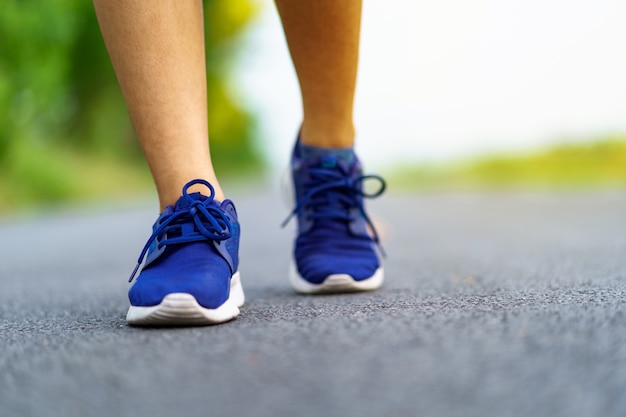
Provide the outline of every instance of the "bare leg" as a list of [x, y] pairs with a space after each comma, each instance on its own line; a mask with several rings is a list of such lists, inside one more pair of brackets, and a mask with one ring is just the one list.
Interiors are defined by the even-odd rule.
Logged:
[[357, 71], [361, 12], [361, 0], [276, 0], [299, 81], [302, 95], [304, 117], [301, 133], [301, 139], [303, 143], [310, 146], [343, 148], [352, 146], [354, 141], [353, 105]]
[[184, 184], [194, 178], [206, 179], [216, 188], [216, 199], [222, 200], [224, 196], [215, 176], [210, 157], [208, 137], [205, 59], [202, 4], [201, 0], [120, 0], [94, 0], [95, 8], [108, 51], [119, 81], [136, 131], [156, 184], [161, 209], [177, 200]]
[[[361, 0], [276, 0], [301, 88], [304, 115], [301, 130], [301, 145], [294, 148], [291, 160], [291, 170], [296, 204], [293, 213], [298, 222], [298, 233], [294, 242], [293, 263], [289, 273], [290, 282], [296, 291], [308, 294], [347, 292], [373, 290], [379, 288], [383, 280], [383, 269], [375, 249], [377, 237], [369, 233], [367, 227], [371, 222], [365, 212], [362, 199], [362, 176], [360, 166], [352, 148], [354, 141], [353, 105], [357, 70], [360, 28]], [[384, 181], [379, 178], [382, 192]]]

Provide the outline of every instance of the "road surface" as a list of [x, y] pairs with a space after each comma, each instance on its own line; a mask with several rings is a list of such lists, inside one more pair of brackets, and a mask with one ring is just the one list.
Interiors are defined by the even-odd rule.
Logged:
[[464, 416], [550, 416], [626, 416], [626, 192], [450, 194], [389, 195], [369, 204], [385, 241], [387, 281], [379, 292], [353, 295], [301, 296], [291, 291], [286, 276], [293, 228], [278, 228], [287, 213], [276, 192], [270, 189], [237, 196], [243, 231], [241, 273], [248, 301], [237, 320], [220, 326], [176, 329], [136, 329], [125, 325], [127, 278], [157, 214], [151, 202], [56, 210], [45, 215], [0, 218], [0, 416], [119, 416]]

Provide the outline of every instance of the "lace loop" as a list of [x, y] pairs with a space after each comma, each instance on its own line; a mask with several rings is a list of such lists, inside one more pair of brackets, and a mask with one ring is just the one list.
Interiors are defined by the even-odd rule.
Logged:
[[[167, 245], [209, 240], [214, 241], [221, 241], [229, 239], [232, 235], [233, 225], [223, 211], [218, 208], [214, 201], [215, 189], [205, 180], [197, 179], [189, 182], [183, 187], [183, 195], [171, 212], [162, 214], [159, 220], [160, 222], [144, 246], [140, 254], [136, 265], [129, 279], [131, 283], [138, 271], [152, 244], [157, 241], [157, 250]], [[195, 184], [205, 185], [210, 191], [210, 195], [203, 199], [192, 198], [188, 193], [188, 189]], [[184, 226], [191, 223], [194, 225], [193, 230], [187, 230]]]
[[[309, 168], [310, 181], [304, 184], [305, 193], [297, 202], [294, 208], [280, 226], [285, 227], [293, 217], [299, 214], [306, 208], [314, 209], [308, 215], [307, 219], [330, 219], [348, 222], [355, 220], [349, 209], [357, 208], [359, 213], [364, 219], [371, 231], [372, 237], [384, 256], [384, 251], [381, 246], [379, 236], [373, 223], [366, 212], [363, 203], [363, 198], [374, 198], [379, 196], [386, 190], [386, 183], [380, 175], [360, 175], [352, 178], [346, 169], [338, 165], [337, 169]], [[377, 189], [369, 193], [363, 190], [365, 181], [375, 180], [380, 185]]]

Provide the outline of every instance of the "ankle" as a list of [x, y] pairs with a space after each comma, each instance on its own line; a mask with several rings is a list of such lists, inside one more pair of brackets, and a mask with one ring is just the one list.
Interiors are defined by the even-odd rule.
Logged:
[[325, 148], [350, 148], [354, 146], [355, 130], [353, 123], [310, 123], [305, 120], [302, 125], [300, 133], [300, 140], [304, 145]]

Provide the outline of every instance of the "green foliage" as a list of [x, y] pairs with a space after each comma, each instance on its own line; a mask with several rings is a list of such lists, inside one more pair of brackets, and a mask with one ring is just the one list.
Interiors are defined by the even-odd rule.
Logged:
[[262, 161], [253, 143], [255, 126], [253, 118], [232, 100], [228, 83], [224, 82], [232, 68], [239, 39], [239, 35], [247, 22], [257, 13], [256, 3], [248, 1], [216, 0], [205, 2], [205, 29], [207, 70], [208, 116], [210, 131], [210, 142], [214, 166], [220, 176], [226, 175], [235, 176], [252, 173], [258, 174], [263, 168]]
[[[63, 201], [82, 197], [81, 178], [90, 177], [83, 172], [72, 172], [67, 169], [80, 165], [87, 170], [92, 166], [106, 166], [128, 171], [126, 165], [140, 166], [137, 172], [146, 172], [120, 90], [101, 36], [92, 3], [81, 0], [36, 1], [32, 0], [4, 0], [0, 17], [0, 189], [4, 197], [3, 208], [29, 202]], [[227, 167], [238, 166], [238, 172], [262, 168], [262, 162], [252, 143], [254, 118], [233, 100], [228, 83], [241, 32], [256, 11], [251, 1], [205, 0], [209, 99], [210, 107], [208, 116], [211, 129], [211, 146], [217, 169], [229, 174]], [[75, 163], [81, 156], [91, 164], [66, 163], [68, 154]]]
[[119, 160], [111, 157], [80, 152], [75, 149], [58, 146], [53, 147], [43, 143], [32, 144], [21, 140], [10, 147], [10, 151], [2, 168], [0, 179], [0, 212], [18, 209], [33, 208], [42, 204], [53, 204], [76, 200], [85, 201], [100, 200], [105, 196], [135, 196], [138, 190], [146, 190], [152, 184], [146, 165], [132, 164], [121, 164]]
[[436, 166], [414, 166], [401, 168], [391, 175], [395, 183], [401, 188], [429, 190], [504, 189], [574, 189], [589, 188], [626, 187], [626, 135], [610, 137], [587, 143], [568, 143], [555, 146], [546, 150], [521, 154], [492, 155], [468, 161]]
[[72, 116], [75, 110], [72, 104], [72, 94], [69, 74], [72, 64], [68, 56], [77, 35], [77, 6], [81, 2], [73, 0], [61, 0], [54, 2], [7, 0], [3, 4], [0, 20], [0, 106], [0, 161], [7, 157], [10, 145], [16, 141], [36, 142], [48, 140], [51, 132], [59, 132]]

